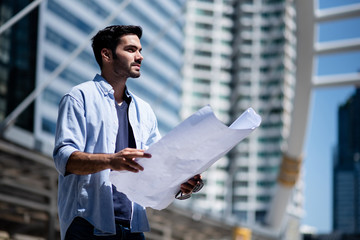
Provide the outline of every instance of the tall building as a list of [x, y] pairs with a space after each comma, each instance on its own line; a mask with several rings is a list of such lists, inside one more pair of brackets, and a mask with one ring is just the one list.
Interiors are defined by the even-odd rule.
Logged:
[[[186, 118], [200, 108], [208, 104], [211, 106], [216, 116], [225, 123], [229, 123], [230, 117], [230, 106], [231, 86], [232, 52], [233, 29], [234, 23], [232, 19], [234, 11], [233, 5], [233, 1], [225, 1], [221, 0], [209, 1], [192, 1], [187, 1], [186, 21], [184, 30], [185, 34], [183, 76], [182, 118]], [[202, 175], [206, 184], [204, 188], [200, 193], [193, 195], [194, 203], [191, 201], [178, 202], [178, 204], [186, 205], [190, 207], [193, 203], [197, 210], [202, 210], [216, 214], [224, 214], [226, 207], [226, 188], [228, 176], [226, 168], [228, 164], [228, 158], [224, 157]]]
[[[296, 66], [296, 12], [293, 0], [245, 0], [236, 2], [235, 9], [235, 27], [236, 31], [234, 43], [234, 68], [231, 111], [233, 118], [251, 105], [262, 117], [263, 121], [259, 129], [252, 134], [247, 140], [240, 143], [231, 154], [232, 184], [231, 212], [241, 220], [251, 224], [262, 222], [267, 213], [277, 179], [283, 152], [290, 128], [294, 94]], [[294, 215], [298, 215], [303, 206], [301, 195], [300, 183], [295, 189], [294, 194], [289, 207]]]
[[[51, 84], [45, 88], [35, 102], [34, 117], [30, 115], [29, 119], [18, 118], [30, 126], [25, 130], [33, 130], [35, 136], [30, 138], [28, 132], [24, 132], [20, 129], [12, 129], [8, 136], [23, 140], [25, 145], [32, 145], [39, 150], [51, 154], [57, 114], [57, 106], [62, 95], [75, 85], [92, 79], [100, 70], [93, 56], [90, 38], [99, 30], [108, 25], [119, 24], [129, 24], [142, 26], [143, 30], [142, 42], [144, 59], [142, 66], [142, 76], [138, 79], [130, 79], [128, 83], [129, 89], [150, 103], [158, 117], [160, 132], [166, 133], [180, 122], [179, 114], [180, 108], [182, 55], [183, 51], [183, 21], [182, 17], [183, 1], [179, 0], [169, 2], [164, 0], [154, 1], [125, 1], [113, 0], [104, 2], [95, 0], [87, 1], [82, 0], [68, 1], [48, 0], [41, 3], [38, 10], [39, 20], [34, 21], [23, 27], [25, 31], [8, 30], [19, 33], [28, 34], [29, 38], [23, 38], [15, 34], [11, 39], [17, 36], [21, 40], [15, 48], [20, 54], [26, 54], [32, 57], [31, 66], [26, 66], [29, 72], [26, 79], [21, 76], [22, 71], [13, 71], [21, 81], [19, 86], [28, 89], [32, 89], [26, 85], [40, 86], [51, 79]], [[17, 5], [12, 1], [4, 1], [3, 7]], [[11, 94], [11, 89], [20, 93], [16, 86], [8, 88], [7, 94]], [[5, 59], [8, 63], [21, 64], [21, 55], [17, 61], [9, 61]], [[4, 11], [12, 16], [22, 8], [12, 12]], [[21, 100], [7, 103], [17, 106]], [[4, 45], [12, 41], [6, 39], [0, 43]], [[62, 67], [66, 68], [56, 75], [56, 71]], [[2, 38], [8, 38], [10, 34], [4, 34]], [[29, 90], [23, 94], [22, 99], [28, 94]], [[12, 54], [2, 55], [3, 59]], [[33, 137], [32, 141], [27, 140]], [[76, 55], [77, 51], [81, 52]]]
[[[36, 9], [11, 28], [7, 30], [0, 35], [0, 121], [4, 120], [7, 115], [13, 111], [16, 107], [35, 87], [36, 68], [37, 32], [38, 28], [29, 26], [37, 26], [38, 20], [38, 12]], [[0, 5], [0, 25], [2, 25], [10, 19], [11, 17], [29, 4], [31, 0], [14, 1], [8, 0], [4, 0]], [[15, 124], [31, 132], [34, 128], [33, 123], [34, 105], [31, 105], [20, 117]]]
[[337, 154], [334, 159], [335, 159], [333, 171], [333, 231], [345, 233], [360, 233], [360, 128], [359, 124], [360, 120], [360, 89], [358, 88], [354, 94], [347, 101], [347, 102], [340, 106], [338, 112], [338, 139]]
[[[249, 224], [262, 223], [269, 207], [281, 163], [284, 144], [289, 134], [294, 93], [296, 66], [296, 13], [293, 0], [243, 0], [237, 1], [215, 0], [188, 0], [185, 33], [184, 90], [182, 116], [185, 117], [205, 104], [210, 104], [218, 118], [226, 123], [230, 123], [249, 107], [253, 107], [263, 118], [261, 126], [231, 151], [226, 157], [204, 174], [207, 186], [198, 197], [194, 196], [194, 208], [226, 217], [234, 217], [242, 223]], [[295, 216], [302, 212], [303, 202], [301, 184], [297, 184], [289, 208]]]

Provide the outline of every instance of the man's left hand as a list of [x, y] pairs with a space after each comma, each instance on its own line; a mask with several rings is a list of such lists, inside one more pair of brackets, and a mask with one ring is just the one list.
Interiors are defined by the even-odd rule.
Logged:
[[180, 190], [176, 195], [175, 198], [180, 200], [184, 200], [190, 198], [192, 193], [200, 191], [204, 184], [201, 178], [201, 175], [199, 174], [193, 177], [186, 182], [182, 184], [181, 183]]

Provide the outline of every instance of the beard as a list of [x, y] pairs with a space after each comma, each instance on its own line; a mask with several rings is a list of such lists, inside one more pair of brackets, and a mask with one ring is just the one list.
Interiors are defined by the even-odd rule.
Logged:
[[[114, 58], [114, 68], [117, 73], [122, 76], [133, 78], [139, 78], [141, 74], [140, 71], [140, 69], [134, 69], [134, 66], [139, 64], [141, 63], [133, 62], [128, 65], [128, 62], [124, 61], [122, 61], [118, 58]], [[128, 67], [125, 67], [126, 66]]]
[[139, 78], [141, 74], [140, 69], [138, 70], [132, 70], [133, 65], [137, 63], [132, 63], [130, 66], [129, 73], [129, 77], [134, 78]]
[[130, 78], [139, 78], [141, 74], [139, 73], [141, 72], [136, 72], [138, 73], [134, 73], [130, 74]]

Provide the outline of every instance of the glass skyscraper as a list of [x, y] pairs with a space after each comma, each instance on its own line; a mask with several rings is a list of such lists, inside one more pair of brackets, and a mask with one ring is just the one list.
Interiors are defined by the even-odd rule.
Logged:
[[[234, 10], [233, 5], [233, 1], [224, 1], [188, 1], [186, 15], [184, 53], [182, 111], [182, 118], [186, 118], [200, 108], [208, 104], [212, 107], [215, 115], [224, 123], [228, 123], [230, 119], [231, 74], [232, 64], [231, 58], [233, 53], [232, 49], [233, 31], [234, 24], [232, 20]], [[194, 202], [190, 201], [176, 202], [190, 207], [193, 203], [197, 210], [203, 210], [217, 215], [224, 214], [226, 207], [226, 188], [228, 176], [227, 170], [228, 162], [228, 158], [224, 157], [217, 162], [203, 174], [205, 185], [202, 191], [193, 195]]]
[[[38, 11], [36, 10], [29, 14], [11, 28], [7, 30], [0, 35], [0, 121], [5, 120], [3, 119], [17, 107], [21, 102], [35, 87], [36, 69], [37, 32], [38, 15]], [[5, 0], [0, 3], [0, 25], [2, 25], [10, 19], [14, 14], [18, 12], [31, 2], [30, 0], [15, 1]], [[32, 105], [24, 111], [16, 121], [16, 125], [21, 127], [31, 132], [34, 127], [33, 115], [34, 111], [34, 105]]]
[[[19, 77], [20, 82], [13, 82], [1, 77], [2, 85], [19, 83], [18, 86], [11, 86], [7, 87], [6, 93], [15, 97], [23, 92], [22, 99], [30, 93], [35, 86], [39, 86], [52, 79], [51, 83], [45, 88], [35, 102], [34, 115], [30, 114], [28, 118], [21, 117], [18, 121], [27, 124], [25, 128], [18, 128], [10, 134], [19, 141], [24, 140], [24, 144], [46, 153], [51, 154], [57, 114], [57, 107], [61, 96], [73, 86], [82, 82], [92, 80], [96, 73], [100, 71], [92, 52], [90, 39], [95, 32], [109, 25], [118, 24], [142, 25], [143, 31], [142, 43], [144, 59], [142, 66], [142, 76], [138, 79], [129, 79], [128, 86], [130, 90], [151, 104], [158, 118], [160, 131], [164, 134], [180, 122], [179, 114], [181, 102], [181, 74], [183, 47], [183, 18], [182, 14], [183, 4], [182, 0], [168, 1], [163, 0], [153, 1], [125, 1], [113, 0], [109, 1], [83, 0], [68, 1], [48, 0], [41, 3], [38, 9], [32, 12], [38, 14], [38, 18], [25, 26], [15, 26], [15, 27], [2, 35], [1, 49], [5, 49], [5, 45], [10, 43], [17, 44], [16, 49], [20, 55], [13, 61], [6, 60], [6, 56], [10, 57], [15, 54], [2, 54], [2, 74], [6, 73], [5, 64], [18, 64], [27, 69], [26, 74], [19, 70], [11, 72]], [[22, 7], [11, 12], [7, 11], [8, 7], [15, 8], [15, 1], [8, 1], [2, 4], [2, 10], [11, 16], [24, 7], [31, 1], [25, 1]], [[5, 95], [1, 94], [1, 108], [3, 109], [11, 103], [3, 117], [7, 115], [21, 100], [4, 102]], [[33, 132], [31, 144], [23, 136], [29, 136], [28, 131]], [[83, 46], [86, 46], [75, 58], [71, 59], [72, 55]], [[26, 56], [34, 58], [26, 62], [29, 66], [22, 64]], [[66, 68], [58, 74], [53, 73], [63, 66]], [[110, 15], [114, 15], [113, 19], [107, 20]], [[12, 41], [17, 37], [19, 42]], [[9, 36], [13, 32], [18, 35]]]
[[360, 128], [359, 124], [360, 120], [360, 89], [358, 88], [354, 94], [344, 104], [339, 107], [338, 114], [338, 140], [337, 153], [334, 159], [335, 159], [333, 171], [333, 231], [345, 233], [360, 233]]
[[[296, 12], [293, 0], [245, 0], [236, 2], [234, 19], [236, 32], [233, 48], [234, 56], [232, 103], [232, 114], [234, 118], [250, 105], [261, 115], [263, 120], [259, 129], [252, 134], [235, 148], [231, 155], [232, 183], [231, 212], [243, 221], [251, 224], [263, 222], [269, 208], [274, 188], [276, 184], [284, 146], [289, 135], [294, 96], [296, 65]], [[302, 198], [293, 198], [290, 202], [293, 216], [299, 214], [298, 208], [302, 209]]]
[[[194, 208], [226, 218], [234, 217], [242, 224], [258, 224], [263, 222], [268, 210], [277, 181], [284, 145], [289, 134], [294, 95], [296, 66], [296, 12], [293, 0], [195, 0], [188, 1], [185, 32], [184, 90], [182, 114], [184, 118], [205, 104], [210, 104], [218, 118], [226, 124], [230, 123], [249, 107], [253, 107], [263, 118], [261, 126], [237, 146], [224, 158], [204, 173], [206, 184], [203, 191], [194, 196]], [[303, 205], [301, 184], [295, 187], [294, 197], [290, 202], [291, 215], [299, 215], [302, 211]]]

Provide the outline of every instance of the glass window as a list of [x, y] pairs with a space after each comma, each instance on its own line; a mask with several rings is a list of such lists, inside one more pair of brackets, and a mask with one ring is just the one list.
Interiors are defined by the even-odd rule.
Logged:
[[221, 40], [221, 44], [227, 46], [231, 46], [232, 43], [231, 40]]
[[[46, 27], [46, 39], [52, 43], [58, 46], [68, 52], [73, 52], [77, 47], [77, 45], [68, 39], [63, 36], [63, 35], [58, 33], [53, 29], [49, 28], [51, 27]], [[98, 67], [98, 66], [93, 55], [93, 53], [89, 53], [88, 51], [82, 51], [79, 55], [78, 57], [86, 63], [91, 65], [94, 67]]]
[[260, 195], [256, 197], [256, 200], [259, 202], [270, 202], [271, 198], [271, 196], [267, 195]]
[[279, 114], [283, 113], [283, 108], [273, 108], [270, 110], [270, 114]]
[[212, 52], [208, 51], [200, 50], [195, 50], [195, 55], [200, 56], [211, 57], [212, 56]]
[[221, 26], [222, 31], [229, 32], [233, 32], [233, 28], [231, 27], [222, 26], [222, 28]]
[[245, 45], [252, 45], [252, 40], [245, 40], [247, 39], [243, 40], [243, 42], [241, 42]]
[[240, 202], [247, 202], [248, 200], [248, 196], [242, 195], [238, 195], [240, 196], [233, 196], [233, 200], [235, 203]]
[[260, 180], [262, 181], [257, 181], [256, 183], [258, 187], [265, 187], [265, 188], [274, 186], [275, 185], [275, 181], [274, 181]]
[[225, 186], [225, 182], [221, 180], [217, 180], [216, 183], [216, 185], [221, 186]]
[[49, 88], [46, 88], [43, 93], [42, 96], [43, 99], [49, 103], [54, 105], [58, 106], [59, 103], [61, 99], [62, 95], [55, 91]]
[[260, 72], [263, 73], [268, 73], [270, 71], [270, 67], [260, 67]]
[[283, 45], [285, 43], [285, 39], [283, 38], [278, 38], [276, 39], [275, 39], [271, 42], [275, 45]]
[[197, 15], [206, 16], [213, 16], [213, 11], [206, 10], [202, 9], [196, 9], [196, 13]]
[[206, 195], [203, 193], [199, 192], [199, 193], [194, 194], [193, 193], [192, 198], [197, 199], [206, 199]]
[[60, 17], [62, 19], [63, 19], [69, 23], [70, 23], [70, 25], [74, 26], [78, 29], [86, 34], [90, 34], [92, 32], [93, 28], [82, 20], [68, 11], [68, 10], [59, 4], [55, 1], [53, 0], [49, 0], [47, 5], [49, 10]]
[[249, 12], [242, 12], [244, 13], [240, 16], [247, 19], [249, 19], [253, 18], [253, 13]]
[[86, 7], [91, 11], [95, 13], [97, 15], [101, 16], [105, 18], [109, 16], [107, 15], [110, 15], [110, 13], [98, 4], [96, 1], [92, 0], [77, 0], [79, 1]]
[[211, 69], [211, 67], [207, 65], [198, 64], [194, 64], [194, 69], [203, 70], [205, 70], [210, 71]]
[[264, 210], [257, 210], [255, 213], [255, 221], [257, 222], [261, 222], [265, 221], [266, 213], [266, 211]]
[[195, 25], [195, 27], [201, 29], [212, 30], [213, 26], [212, 24], [202, 23], [196, 22]]
[[46, 33], [45, 35], [47, 40], [58, 46], [63, 49], [67, 51], [67, 52], [71, 52], [75, 50], [76, 48], [76, 44], [67, 39], [61, 34], [58, 33], [54, 30], [49, 27], [46, 27]]
[[211, 37], [201, 36], [195, 36], [194, 40], [196, 41], [194, 42], [201, 43], [212, 43], [213, 41]]
[[194, 92], [191, 94], [195, 97], [200, 98], [210, 98], [210, 93], [195, 92]]
[[272, 123], [266, 122], [264, 120], [260, 126], [260, 128], [266, 129], [273, 128], [279, 128], [283, 127], [283, 123], [281, 122], [276, 122], [278, 123], [270, 122]]
[[247, 59], [251, 59], [252, 58], [252, 54], [250, 53], [242, 53], [241, 56], [242, 58]]
[[250, 169], [246, 166], [241, 166], [243, 167], [239, 167], [238, 170], [240, 172], [248, 172], [249, 170]]
[[[278, 169], [277, 165], [276, 167], [274, 166], [258, 166], [257, 169], [259, 172], [274, 172]], [[265, 154], [267, 154], [266, 152]]]
[[247, 221], [247, 213], [246, 211], [236, 210], [235, 209], [234, 214], [237, 218], [238, 219], [241, 221]]
[[210, 79], [196, 78], [195, 78], [192, 80], [196, 83], [198, 83], [204, 85], [210, 85], [210, 81], [212, 81]]
[[216, 200], [224, 200], [225, 199], [223, 195], [216, 195]]
[[55, 122], [50, 120], [46, 118], [42, 118], [42, 130], [53, 135], [55, 134], [56, 124]]
[[263, 0], [263, 3], [268, 4], [276, 4], [285, 2], [285, 0]]
[[269, 53], [265, 53], [261, 54], [261, 58], [266, 59], [276, 58], [279, 57], [279, 53], [277, 52], [271, 52]]
[[[85, 78], [74, 71], [73, 71], [68, 68], [62, 72], [60, 73], [60, 77], [71, 85], [76, 85], [82, 82], [88, 81]], [[59, 64], [57, 62], [46, 56], [45, 55], [44, 66], [45, 70], [46, 70], [50, 72], [54, 71], [55, 69]]]
[[234, 187], [248, 187], [248, 181], [234, 181]]

